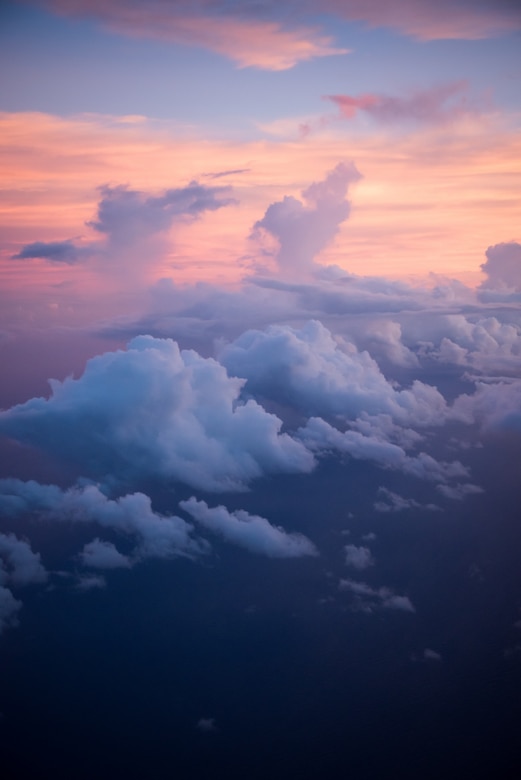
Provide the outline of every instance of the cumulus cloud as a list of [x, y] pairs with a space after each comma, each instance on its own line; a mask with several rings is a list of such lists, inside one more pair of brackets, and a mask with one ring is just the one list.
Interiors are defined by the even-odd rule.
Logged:
[[266, 231], [278, 241], [279, 247], [275, 257], [280, 270], [284, 274], [289, 273], [293, 275], [313, 270], [315, 266], [315, 258], [336, 236], [342, 223], [348, 218], [350, 211], [350, 204], [347, 198], [348, 186], [362, 178], [353, 163], [339, 163], [322, 181], [313, 183], [302, 194], [302, 201], [292, 196], [287, 196], [269, 206], [263, 218], [254, 224], [253, 236], [258, 236], [262, 231]]
[[40, 553], [34, 553], [28, 542], [19, 539], [13, 534], [0, 534], [0, 585], [8, 582], [14, 586], [21, 586], [36, 583], [44, 583], [47, 579], [47, 573], [41, 562]]
[[516, 292], [521, 292], [521, 244], [514, 242], [500, 243], [489, 247], [486, 251], [487, 261], [480, 266], [487, 278], [480, 286], [484, 289], [488, 289], [504, 291], [512, 290]]
[[345, 341], [341, 343], [319, 321], [311, 321], [299, 330], [286, 326], [270, 326], [265, 331], [249, 330], [221, 350], [219, 358], [230, 374], [248, 379], [246, 388], [253, 393], [295, 406], [307, 414], [340, 415], [346, 418], [354, 418], [363, 413], [375, 415], [385, 413], [402, 422], [414, 422], [420, 425], [442, 424], [446, 414], [446, 403], [442, 395], [435, 388], [416, 381], [408, 390], [396, 390], [383, 374], [375, 360], [365, 351], [359, 352], [354, 344]]
[[345, 453], [356, 459], [372, 461], [381, 467], [399, 471], [414, 477], [444, 484], [449, 480], [468, 476], [469, 470], [459, 461], [447, 462], [438, 461], [424, 451], [415, 456], [407, 455], [403, 448], [391, 442], [367, 436], [352, 430], [340, 431], [321, 418], [312, 417], [298, 432], [298, 436], [310, 450], [325, 455], [333, 453]]
[[71, 238], [63, 241], [46, 242], [38, 241], [26, 245], [16, 254], [12, 255], [12, 259], [28, 259], [37, 258], [47, 260], [51, 262], [69, 265], [73, 265], [90, 256], [94, 251], [92, 247], [84, 246], [78, 246]]
[[464, 394], [458, 397], [454, 403], [452, 415], [456, 418], [470, 424], [476, 423], [486, 429], [521, 430], [521, 380], [516, 379], [505, 381], [498, 381], [487, 383], [480, 381], [476, 382], [476, 391], [472, 395]]
[[313, 457], [300, 442], [281, 432], [281, 421], [253, 400], [242, 403], [239, 397], [244, 381], [228, 376], [223, 366], [192, 351], [180, 350], [174, 341], [143, 336], [133, 340], [126, 350], [103, 354], [88, 361], [83, 375], [78, 379], [67, 378], [64, 382], [52, 381], [50, 399], [36, 398], [0, 413], [0, 431], [14, 439], [34, 445], [58, 457], [78, 465], [86, 476], [99, 479], [110, 473], [123, 479], [146, 474], [162, 479], [174, 479], [208, 491], [243, 490], [250, 481], [267, 473], [309, 472], [314, 466]]
[[[194, 536], [192, 526], [180, 517], [161, 514], [153, 511], [150, 497], [142, 493], [127, 494], [116, 499], [110, 499], [95, 486], [73, 487], [64, 491], [53, 485], [42, 485], [33, 481], [26, 482], [16, 479], [2, 479], [0, 483], [0, 509], [6, 507], [12, 517], [32, 511], [48, 521], [93, 523], [105, 528], [109, 528], [134, 540], [137, 544], [133, 554], [133, 559], [185, 557], [195, 558], [208, 552], [207, 542]], [[105, 561], [103, 568], [109, 568], [107, 561], [122, 563], [124, 556], [118, 557], [116, 548], [96, 539], [83, 550], [84, 563]]]
[[374, 564], [374, 559], [369, 548], [362, 546], [358, 547], [351, 544], [344, 547], [345, 559], [346, 565], [360, 570], [368, 568]]
[[85, 545], [80, 555], [84, 565], [93, 568], [105, 569], [128, 568], [132, 565], [129, 558], [121, 554], [112, 542], [103, 541], [96, 537], [93, 541]]
[[274, 526], [266, 519], [240, 510], [231, 513], [223, 506], [210, 508], [204, 501], [198, 501], [193, 497], [186, 501], [181, 501], [179, 506], [201, 525], [215, 533], [220, 535], [228, 541], [256, 553], [276, 558], [292, 558], [318, 555], [317, 549], [309, 539], [300, 533], [288, 533], [280, 527]]
[[381, 608], [397, 610], [408, 612], [415, 612], [415, 608], [408, 596], [396, 594], [393, 590], [387, 587], [372, 588], [366, 583], [349, 579], [341, 579], [339, 583], [339, 590], [350, 593], [354, 598], [354, 607], [362, 611], [372, 612], [375, 609]]

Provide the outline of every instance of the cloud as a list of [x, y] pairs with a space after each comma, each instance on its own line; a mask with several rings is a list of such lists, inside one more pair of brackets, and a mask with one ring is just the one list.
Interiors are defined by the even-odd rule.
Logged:
[[22, 606], [22, 602], [14, 597], [10, 589], [28, 585], [45, 583], [48, 577], [47, 573], [41, 562], [40, 553], [34, 553], [28, 542], [18, 539], [13, 533], [5, 534], [0, 532], [0, 635], [6, 628], [17, 625], [17, 615]]
[[407, 455], [403, 448], [385, 440], [365, 435], [353, 430], [341, 431], [320, 418], [312, 417], [298, 432], [299, 437], [311, 451], [324, 456], [333, 453], [345, 453], [356, 459], [371, 461], [384, 468], [400, 471], [410, 476], [442, 484], [450, 480], [468, 476], [469, 470], [458, 461], [448, 462], [439, 462], [424, 451], [415, 456]]
[[[193, 526], [177, 516], [163, 515], [152, 510], [150, 497], [142, 493], [129, 494], [111, 500], [94, 485], [70, 488], [64, 491], [53, 485], [42, 485], [33, 481], [26, 482], [16, 479], [2, 479], [0, 483], [0, 508], [15, 516], [25, 513], [36, 513], [44, 520], [57, 522], [94, 523], [104, 528], [108, 528], [136, 542], [133, 559], [186, 557], [196, 558], [208, 552], [208, 543], [193, 536]], [[103, 561], [105, 565], [100, 568], [109, 568], [108, 561], [113, 564], [116, 560], [121, 563], [124, 556], [116, 557], [117, 550], [113, 546], [96, 539], [83, 549], [83, 563]]]
[[240, 395], [244, 380], [229, 377], [222, 365], [193, 351], [183, 350], [172, 340], [142, 336], [133, 340], [125, 351], [109, 352], [91, 359], [79, 379], [67, 378], [64, 382], [52, 381], [50, 399], [36, 398], [0, 413], [0, 432], [16, 440], [34, 445], [61, 459], [77, 465], [84, 475], [98, 479], [110, 474], [121, 479], [147, 475], [159, 479], [178, 480], [194, 487], [211, 491], [244, 490], [250, 481], [267, 473], [309, 472], [314, 467], [314, 459], [301, 443], [280, 432], [282, 422], [253, 400], [241, 403]]
[[283, 25], [275, 15], [268, 19], [262, 4], [240, 4], [207, 0], [196, 0], [190, 3], [166, 3], [155, 0], [137, 0], [130, 4], [124, 0], [112, 0], [109, 4], [87, 0], [40, 0], [44, 6], [64, 15], [85, 17], [98, 19], [108, 30], [133, 37], [150, 38], [176, 44], [202, 47], [232, 59], [241, 67], [250, 67], [278, 71], [290, 68], [299, 62], [321, 57], [348, 53], [346, 49], [333, 47], [331, 38], [319, 32], [316, 28], [299, 25]]
[[372, 27], [388, 27], [402, 33], [423, 41], [442, 39], [463, 39], [472, 40], [490, 37], [521, 29], [521, 13], [516, 3], [505, 0], [498, 2], [494, 0], [439, 0], [435, 3], [430, 0], [398, 0], [391, 5], [385, 0], [374, 0], [370, 3], [359, 0], [326, 0], [322, 4], [322, 9], [346, 19], [365, 22]]
[[271, 525], [269, 521], [262, 517], [251, 515], [241, 509], [231, 513], [223, 506], [211, 508], [203, 501], [198, 501], [193, 497], [186, 501], [181, 501], [179, 506], [195, 520], [209, 530], [220, 535], [228, 541], [255, 553], [275, 558], [292, 558], [318, 555], [318, 551], [310, 540], [300, 533], [288, 533], [282, 528]]
[[204, 733], [215, 733], [217, 730], [215, 718], [207, 718], [204, 717], [199, 719], [195, 727], [200, 731]]
[[275, 256], [281, 273], [296, 273], [313, 271], [316, 256], [331, 242], [339, 231], [341, 225], [349, 216], [350, 204], [346, 196], [350, 185], [362, 178], [353, 163], [340, 163], [320, 182], [315, 182], [302, 192], [302, 200], [287, 195], [282, 200], [271, 204], [266, 211], [263, 218], [255, 223], [252, 236], [259, 236], [261, 231], [265, 231], [278, 240], [279, 247]]
[[325, 100], [331, 101], [339, 110], [338, 118], [349, 120], [353, 119], [358, 112], [363, 112], [382, 123], [397, 123], [405, 121], [412, 121], [429, 124], [447, 121], [463, 113], [468, 113], [470, 107], [465, 94], [467, 87], [467, 83], [463, 81], [458, 81], [412, 92], [409, 96], [403, 97], [379, 94], [363, 94], [358, 96], [342, 95], [332, 95], [324, 96]]
[[521, 380], [515, 379], [510, 381], [495, 381], [490, 384], [480, 381], [476, 382], [476, 391], [473, 395], [465, 394], [458, 397], [453, 406], [453, 417], [469, 424], [477, 423], [485, 429], [514, 430], [521, 430]]
[[374, 559], [369, 548], [362, 546], [358, 547], [350, 544], [344, 547], [346, 565], [350, 566], [359, 570], [366, 569], [374, 564]]
[[431, 503], [424, 505], [412, 498], [405, 498], [394, 492], [384, 487], [378, 488], [378, 494], [383, 497], [386, 501], [380, 500], [374, 503], [374, 509], [379, 512], [396, 512], [411, 509], [434, 511], [441, 511], [440, 507]]
[[428, 648], [426, 648], [423, 653], [423, 656], [424, 660], [429, 661], [434, 661], [438, 662], [442, 661], [442, 655], [437, 652]]
[[82, 575], [78, 577], [76, 584], [76, 589], [82, 592], [89, 592], [89, 591], [102, 589], [106, 587], [106, 581], [104, 577], [100, 575]]
[[96, 538], [91, 542], [85, 545], [81, 553], [81, 558], [84, 565], [90, 567], [104, 569], [128, 568], [132, 565], [130, 559], [120, 553], [117, 549], [114, 544]]
[[521, 244], [514, 242], [500, 243], [489, 247], [486, 251], [487, 261], [480, 266], [487, 278], [481, 285], [482, 289], [489, 290], [510, 291], [521, 292]]
[[355, 608], [363, 611], [371, 612], [377, 608], [381, 608], [397, 610], [408, 612], [415, 612], [415, 609], [409, 597], [403, 595], [399, 595], [387, 587], [372, 588], [367, 583], [345, 579], [341, 579], [339, 583], [339, 589], [352, 594], [354, 598], [354, 604]]
[[12, 259], [26, 259], [37, 258], [46, 260], [56, 263], [62, 263], [68, 265], [74, 265], [79, 262], [88, 257], [93, 253], [93, 249], [85, 246], [83, 247], [77, 246], [72, 239], [62, 241], [46, 242], [38, 241], [26, 245], [16, 254], [12, 255]]
[[16, 599], [8, 588], [7, 588], [0, 584], [0, 635], [6, 628], [17, 625], [17, 614], [22, 606], [22, 602]]
[[415, 381], [410, 389], [398, 390], [386, 379], [375, 360], [365, 351], [359, 352], [353, 343], [336, 339], [331, 332], [318, 321], [310, 321], [300, 329], [274, 325], [263, 331], [249, 330], [220, 351], [219, 358], [230, 374], [247, 379], [246, 389], [256, 395], [292, 405], [307, 414], [334, 415], [352, 420], [363, 413], [371, 415], [386, 414], [402, 423], [411, 422], [420, 425], [434, 425], [442, 423], [446, 414], [446, 403], [443, 397], [434, 387]]
[[132, 190], [125, 186], [111, 187], [107, 185], [100, 187], [101, 199], [98, 204], [97, 217], [86, 224], [109, 237], [111, 244], [130, 245], [137, 240], [141, 240], [151, 235], [167, 231], [175, 220], [186, 219], [191, 220], [197, 218], [207, 211], [214, 211], [237, 202], [231, 195], [231, 186], [208, 187], [193, 181], [185, 187], [168, 189], [162, 195], [152, 196], [138, 190]]
[[33, 552], [28, 542], [18, 539], [13, 533], [7, 534], [0, 533], [0, 585], [8, 582], [14, 586], [22, 586], [36, 583], [40, 584], [47, 581], [47, 573], [41, 562], [40, 554]]

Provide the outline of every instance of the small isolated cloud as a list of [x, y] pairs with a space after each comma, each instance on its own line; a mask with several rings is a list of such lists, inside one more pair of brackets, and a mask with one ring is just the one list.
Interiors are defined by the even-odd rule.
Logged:
[[132, 565], [129, 558], [121, 554], [112, 542], [103, 541], [97, 538], [85, 545], [80, 555], [84, 565], [93, 568], [105, 569], [128, 568]]
[[439, 483], [444, 483], [449, 480], [468, 476], [469, 470], [459, 461], [446, 462], [438, 461], [424, 451], [415, 456], [407, 455], [403, 448], [385, 440], [365, 435], [353, 430], [341, 431], [320, 418], [312, 417], [298, 432], [299, 437], [312, 452], [326, 456], [331, 453], [345, 453], [356, 459], [371, 461], [383, 468], [395, 470], [417, 478]]
[[180, 502], [179, 506], [195, 520], [209, 530], [220, 535], [228, 541], [256, 553], [275, 558], [292, 558], [318, 555], [317, 549], [309, 539], [300, 533], [288, 533], [282, 527], [273, 526], [267, 519], [239, 510], [231, 513], [223, 506], [211, 508], [203, 501], [198, 501], [193, 497], [186, 501]]
[[480, 381], [476, 382], [476, 392], [471, 395], [465, 394], [458, 397], [453, 406], [454, 417], [470, 424], [477, 423], [486, 429], [521, 430], [521, 380], [517, 379], [510, 381], [494, 381], [490, 384]]
[[216, 723], [215, 718], [204, 717], [199, 719], [195, 727], [200, 731], [204, 733], [213, 733], [217, 731]]
[[344, 547], [345, 561], [346, 565], [357, 569], [362, 570], [374, 565], [374, 559], [369, 548], [362, 546], [358, 547], [351, 544]]
[[427, 648], [423, 651], [423, 656], [424, 660], [429, 661], [433, 661], [438, 662], [442, 661], [442, 655], [437, 652], [431, 649]]
[[102, 589], [106, 587], [106, 581], [104, 577], [100, 575], [82, 575], [77, 578], [76, 585], [75, 584], [76, 589], [82, 592], [89, 592], [89, 591]]
[[316, 267], [315, 258], [336, 237], [342, 223], [348, 218], [350, 211], [350, 203], [347, 198], [349, 186], [360, 179], [361, 175], [353, 164], [341, 162], [322, 181], [313, 183], [302, 194], [302, 201], [292, 196], [287, 196], [269, 206], [263, 218], [255, 223], [252, 236], [257, 238], [264, 230], [278, 241], [279, 247], [275, 256], [280, 272], [293, 275], [312, 271]]
[[339, 589], [353, 595], [355, 608], [364, 611], [371, 612], [375, 609], [380, 608], [390, 609], [408, 612], [415, 612], [415, 609], [409, 597], [397, 594], [388, 587], [373, 588], [364, 582], [354, 581], [350, 579], [341, 579], [339, 583]]
[[30, 259], [35, 258], [47, 260], [54, 263], [59, 263], [69, 265], [74, 265], [90, 256], [93, 252], [93, 248], [85, 246], [77, 246], [72, 239], [62, 241], [46, 242], [38, 241], [26, 245], [16, 254], [12, 255], [12, 259]]

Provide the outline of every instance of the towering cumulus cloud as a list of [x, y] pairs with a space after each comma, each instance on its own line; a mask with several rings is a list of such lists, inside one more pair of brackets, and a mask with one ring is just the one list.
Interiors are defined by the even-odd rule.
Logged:
[[254, 232], [264, 230], [277, 239], [279, 246], [276, 257], [281, 274], [292, 275], [312, 271], [316, 267], [315, 258], [335, 237], [341, 225], [349, 216], [350, 206], [347, 196], [349, 185], [359, 180], [361, 177], [354, 164], [339, 163], [326, 177], [323, 181], [313, 183], [302, 194], [302, 200], [286, 195], [282, 201], [277, 201], [269, 206], [263, 218], [255, 223]]

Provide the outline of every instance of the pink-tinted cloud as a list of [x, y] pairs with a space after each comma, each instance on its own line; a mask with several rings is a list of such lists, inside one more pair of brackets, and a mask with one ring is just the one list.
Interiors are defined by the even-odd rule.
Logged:
[[315, 265], [315, 257], [332, 241], [338, 232], [340, 225], [349, 217], [350, 205], [347, 196], [349, 186], [360, 179], [361, 175], [353, 164], [339, 163], [322, 181], [311, 184], [302, 194], [303, 202], [289, 195], [269, 206], [263, 218], [254, 224], [254, 236], [261, 230], [266, 231], [278, 240], [279, 247], [275, 257], [281, 272], [299, 273], [311, 270]]
[[514, 242], [496, 244], [488, 248], [486, 252], [487, 261], [480, 266], [487, 277], [481, 286], [486, 289], [505, 290], [512, 290], [517, 292], [521, 292], [521, 244]]
[[272, 70], [284, 70], [311, 58], [347, 53], [345, 49], [336, 48], [331, 38], [320, 31], [314, 22], [325, 12], [340, 19], [364, 23], [371, 27], [385, 27], [423, 41], [439, 39], [481, 39], [521, 29], [521, 9], [514, 0], [397, 0], [391, 3], [386, 0], [314, 0], [287, 0], [283, 4], [264, 0], [250, 4], [237, 0], [122, 0], [32, 0], [59, 14], [97, 19], [107, 28], [118, 33], [135, 37], [154, 38], [178, 44], [203, 47], [228, 57], [242, 67], [250, 66]]
[[347, 120], [354, 118], [358, 112], [364, 112], [379, 121], [390, 123], [412, 120], [426, 123], [440, 122], [458, 117], [464, 112], [469, 110], [469, 105], [465, 93], [467, 85], [463, 80], [453, 83], [436, 86], [429, 89], [419, 90], [406, 97], [372, 94], [362, 94], [358, 96], [342, 95], [333, 95], [325, 96], [326, 100], [333, 102], [339, 109], [340, 117]]
[[299, 62], [321, 57], [348, 53], [347, 49], [334, 47], [332, 39], [313, 27], [297, 25], [292, 27], [283, 26], [277, 18], [266, 18], [264, 13], [253, 15], [240, 5], [201, 0], [192, 3], [155, 0], [128, 2], [124, 0], [42, 0], [42, 4], [58, 13], [71, 16], [92, 17], [99, 20], [108, 29], [125, 35], [156, 39], [177, 44], [201, 47], [221, 54], [235, 61], [239, 67], [252, 67], [276, 71], [291, 68]]
[[386, 0], [323, 0], [322, 8], [345, 19], [367, 23], [370, 27], [387, 27], [420, 40], [425, 41], [439, 39], [465, 39], [472, 40], [484, 38], [507, 32], [521, 29], [521, 9], [518, 3], [507, 0], [430, 0], [395, 0], [391, 3]]

